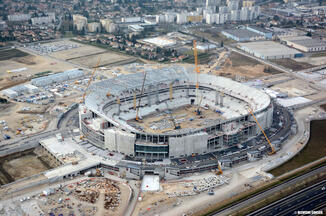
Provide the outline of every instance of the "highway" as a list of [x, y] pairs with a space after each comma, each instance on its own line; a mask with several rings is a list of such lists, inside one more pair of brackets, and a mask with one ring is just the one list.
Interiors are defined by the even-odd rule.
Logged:
[[[291, 186], [293, 186], [292, 187], [310, 177], [322, 172], [326, 172], [326, 165], [321, 167], [304, 174], [283, 183], [275, 186], [267, 190], [261, 192], [256, 195], [250, 196], [248, 199], [235, 203], [228, 207], [208, 215], [220, 216], [221, 215], [228, 215], [232, 214], [232, 213], [245, 208], [254, 204], [270, 196]], [[252, 215], [270, 215], [268, 214], [262, 214], [257, 213]], [[325, 196], [321, 197], [321, 199], [325, 199], [326, 202], [326, 193]], [[309, 206], [312, 203], [308, 203]], [[289, 215], [293, 215], [293, 211], [292, 213]], [[324, 185], [326, 188], [326, 183]], [[275, 212], [274, 214], [271, 215], [275, 215]], [[298, 202], [296, 205], [297, 206]], [[311, 210], [314, 208], [310, 209]]]
[[295, 193], [288, 196], [271, 204], [260, 209], [250, 214], [250, 216], [261, 215], [268, 215], [273, 216], [282, 215], [293, 215], [300, 211], [316, 211], [321, 210], [325, 208], [326, 198], [326, 180], [322, 181]]

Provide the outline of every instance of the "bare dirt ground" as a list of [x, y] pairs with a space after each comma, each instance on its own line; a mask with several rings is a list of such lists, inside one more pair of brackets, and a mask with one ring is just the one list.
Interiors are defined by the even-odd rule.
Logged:
[[185, 188], [179, 183], [162, 183], [161, 186], [163, 190], [158, 192], [146, 192], [141, 195], [142, 197], [142, 201], [138, 202], [135, 208], [133, 216], [134, 215], [155, 215], [155, 212], [160, 210], [159, 208], [160, 206], [166, 208], [172, 207], [172, 205], [177, 203], [178, 198], [175, 197], [171, 198], [168, 197], [167, 192], [172, 193], [178, 191], [180, 191]]
[[6, 184], [17, 180], [23, 178], [35, 175], [47, 170], [58, 166], [57, 162], [51, 158], [49, 156], [47, 152], [40, 152], [41, 148], [35, 148], [37, 149], [32, 149], [21, 152], [11, 154], [0, 158], [0, 184]]
[[293, 80], [279, 84], [276, 85], [272, 87], [272, 89], [283, 93], [287, 94], [292, 97], [302, 96], [306, 96], [311, 95], [316, 93], [318, 92], [314, 89], [310, 87], [309, 83], [303, 81], [298, 79], [294, 79], [296, 80]]
[[48, 169], [44, 164], [40, 162], [40, 160], [34, 155], [30, 154], [8, 161], [4, 162], [3, 167], [14, 179], [15, 180], [29, 176], [36, 174], [37, 174]]
[[98, 61], [99, 57], [101, 59], [100, 64], [100, 66], [104, 66], [117, 63], [120, 62], [127, 61], [133, 61], [136, 59], [134, 58], [129, 56], [123, 55], [118, 54], [108, 50], [93, 46], [79, 43], [73, 41], [69, 41], [69, 43], [74, 44], [79, 46], [76, 48], [65, 50], [60, 51], [51, 53], [50, 56], [59, 59], [64, 60], [80, 65], [90, 68], [94, 67]]
[[[21, 75], [24, 77], [30, 77], [35, 74], [38, 73], [46, 71], [52, 71], [53, 73], [60, 72], [70, 69], [75, 68], [70, 64], [68, 63], [58, 62], [42, 56], [30, 54], [30, 55], [23, 57], [14, 58], [9, 60], [0, 61], [0, 76], [1, 78], [8, 77], [16, 75]], [[25, 68], [24, 67], [28, 69], [20, 72], [18, 72], [8, 73], [7, 71], [21, 68]]]
[[302, 62], [310, 64], [316, 66], [326, 64], [326, 56], [322, 56], [318, 57], [309, 57], [297, 58], [293, 59], [297, 62]]
[[[204, 124], [206, 120], [215, 120], [223, 118], [221, 115], [209, 109], [207, 110], [202, 108], [199, 110], [203, 113], [202, 114], [201, 116], [196, 115], [195, 110], [196, 112], [197, 108], [198, 107], [192, 106], [188, 107], [181, 107], [172, 111], [172, 115], [177, 125], [180, 121], [180, 124], [181, 128], [194, 128], [199, 127], [203, 124]], [[159, 114], [155, 114], [148, 116], [147, 116], [143, 119], [143, 123], [140, 123], [136, 121], [131, 121], [135, 124], [138, 124], [146, 129], [145, 130], [145, 131], [155, 133], [159, 132], [162, 133], [175, 130], [174, 129], [174, 125], [170, 114], [166, 114], [162, 115], [161, 113]], [[158, 123], [165, 121], [164, 125], [169, 125], [171, 126], [164, 129], [161, 129], [153, 130], [150, 125], [155, 125]], [[189, 121], [190, 118], [194, 120]]]
[[298, 71], [310, 68], [314, 67], [313, 66], [312, 64], [304, 62], [298, 62], [292, 59], [286, 58], [287, 59], [283, 59], [271, 60], [271, 61], [286, 68], [290, 69], [294, 71]]
[[216, 70], [212, 72], [213, 74], [228, 77], [234, 79], [238, 76], [243, 78], [246, 80], [248, 80], [268, 75], [281, 73], [280, 72], [272, 68], [266, 66], [257, 61], [237, 53], [233, 52], [232, 52], [229, 58], [231, 62], [226, 62], [220, 69], [216, 71]]
[[114, 52], [107, 52], [102, 52], [97, 54], [87, 55], [82, 57], [71, 59], [68, 61], [83, 65], [89, 68], [95, 67], [97, 63], [100, 58], [100, 66], [106, 66], [108, 65], [126, 61], [128, 62], [128, 60], [132, 61], [135, 59], [126, 56], [113, 53]]
[[[48, 114], [29, 114], [19, 113], [23, 107], [29, 107], [33, 110], [35, 110], [44, 111], [44, 107], [34, 104], [26, 104], [22, 103], [12, 102], [12, 104], [9, 108], [1, 110], [0, 111], [0, 120], [5, 120], [8, 126], [9, 130], [5, 131], [1, 130], [3, 129], [0, 125], [0, 130], [4, 133], [10, 135], [11, 137], [20, 136], [16, 134], [17, 129], [20, 128], [24, 133], [25, 134], [29, 134], [41, 131], [45, 129], [49, 120], [48, 119], [50, 118], [47, 118]], [[0, 141], [4, 138], [0, 137]]]

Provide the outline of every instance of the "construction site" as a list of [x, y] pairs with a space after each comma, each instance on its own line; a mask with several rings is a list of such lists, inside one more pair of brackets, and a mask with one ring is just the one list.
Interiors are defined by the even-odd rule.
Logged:
[[[179, 215], [188, 212], [187, 206], [204, 207], [266, 182], [273, 178], [268, 172], [293, 157], [305, 144], [309, 138], [309, 119], [322, 118], [323, 113], [317, 106], [326, 96], [316, 85], [322, 85], [325, 78], [324, 71], [299, 71], [296, 76], [282, 73], [276, 68], [228, 49], [221, 49], [208, 65], [200, 65], [198, 61], [196, 41], [193, 47], [195, 64], [132, 64], [112, 66], [97, 48], [90, 49], [89, 60], [84, 45], [73, 43], [55, 43], [34, 45], [27, 48], [42, 55], [85, 67], [81, 68], [71, 67], [55, 73], [49, 72], [5, 89], [0, 93], [8, 102], [1, 111], [0, 128], [3, 136], [0, 147], [0, 196], [0, 215], [42, 214], [57, 215]], [[314, 80], [308, 83], [299, 75]], [[23, 168], [29, 163], [28, 169]]]

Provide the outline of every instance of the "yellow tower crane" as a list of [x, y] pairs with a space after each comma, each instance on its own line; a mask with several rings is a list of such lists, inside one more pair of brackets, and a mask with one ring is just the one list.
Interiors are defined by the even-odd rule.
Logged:
[[96, 71], [100, 63], [101, 58], [99, 58], [96, 65], [95, 66], [93, 70], [90, 78], [87, 84], [86, 88], [82, 97], [81, 103], [84, 103], [86, 95], [87, 95], [87, 91], [94, 77]]
[[248, 110], [253, 117], [259, 127], [261, 131], [265, 137], [270, 146], [272, 151], [268, 153], [270, 154], [269, 155], [275, 154], [276, 152], [275, 148], [271, 143], [264, 131], [263, 129], [254, 115], [251, 108], [248, 107]]

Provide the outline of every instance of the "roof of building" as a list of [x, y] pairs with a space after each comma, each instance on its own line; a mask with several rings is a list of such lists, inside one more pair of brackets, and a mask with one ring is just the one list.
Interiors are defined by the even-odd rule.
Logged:
[[238, 38], [246, 38], [257, 37], [261, 37], [261, 35], [252, 31], [245, 29], [235, 29], [231, 30], [223, 30], [223, 32], [225, 32], [234, 36]]
[[262, 55], [266, 56], [270, 56], [287, 55], [291, 55], [301, 53], [301, 52], [295, 49], [293, 49], [283, 45], [276, 42], [270, 41], [261, 41], [257, 42], [239, 43], [237, 44], [241, 46], [242, 47], [244, 47]]
[[248, 26], [248, 28], [254, 29], [260, 32], [267, 33], [272, 33], [272, 32], [266, 29], [256, 26]]
[[311, 47], [315, 47], [326, 46], [326, 42], [322, 41], [323, 40], [314, 39], [308, 38], [310, 39], [303, 39], [295, 40], [297, 39], [291, 40], [290, 41], [296, 44], [310, 48]]

